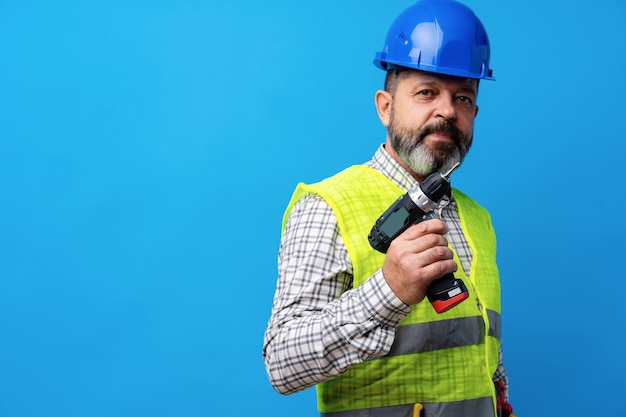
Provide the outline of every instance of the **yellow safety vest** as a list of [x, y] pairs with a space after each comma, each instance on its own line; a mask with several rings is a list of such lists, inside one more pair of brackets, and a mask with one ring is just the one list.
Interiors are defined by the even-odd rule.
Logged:
[[[397, 327], [395, 340], [391, 350], [385, 357], [356, 364], [338, 377], [317, 385], [319, 411], [328, 416], [399, 416], [415, 403], [423, 406], [429, 415], [462, 417], [495, 415], [495, 396], [492, 378], [498, 365], [498, 351], [500, 340], [500, 287], [496, 259], [496, 240], [488, 212], [460, 191], [453, 189], [453, 197], [456, 202], [463, 231], [473, 254], [469, 280], [464, 272], [455, 253], [455, 259], [459, 265], [456, 277], [463, 279], [470, 294], [469, 299], [444, 313], [437, 314], [427, 299], [411, 307], [411, 312]], [[352, 262], [354, 288], [360, 285], [382, 267], [385, 255], [371, 248], [367, 236], [376, 219], [404, 192], [379, 172], [358, 164], [316, 184], [298, 184], [283, 219], [284, 225], [293, 206], [304, 194], [316, 193], [330, 205], [337, 219], [340, 232]]]

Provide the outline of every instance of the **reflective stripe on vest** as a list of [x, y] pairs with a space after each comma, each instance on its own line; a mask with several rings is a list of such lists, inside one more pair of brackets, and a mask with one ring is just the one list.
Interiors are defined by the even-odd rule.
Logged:
[[500, 315], [498, 312], [488, 309], [487, 308], [487, 312], [489, 320], [491, 326], [488, 334], [493, 337], [500, 341], [501, 339], [501, 320]]
[[[445, 403], [421, 403], [424, 409], [423, 414], [426, 417], [451, 416], [466, 417], [480, 417], [493, 415], [493, 403], [491, 397]], [[382, 407], [352, 410], [326, 413], [321, 413], [320, 417], [413, 417], [414, 404], [405, 405]]]
[[[397, 327], [395, 339], [387, 357], [399, 355], [426, 352], [443, 349], [484, 343], [484, 322], [480, 316], [474, 316], [472, 317], [465, 317], [441, 321], [410, 324]], [[490, 315], [490, 320], [500, 322], [500, 315], [492, 311]]]

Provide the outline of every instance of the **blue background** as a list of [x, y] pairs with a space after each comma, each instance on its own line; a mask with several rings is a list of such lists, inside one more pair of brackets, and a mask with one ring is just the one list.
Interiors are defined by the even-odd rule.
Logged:
[[[273, 297], [281, 216], [297, 181], [317, 181], [349, 165], [368, 160], [386, 134], [375, 113], [372, 94], [382, 86], [383, 74], [370, 63], [394, 17], [412, 1], [174, 1], [6, 1], [0, 2], [0, 416], [316, 416], [314, 389], [286, 397], [274, 392], [267, 381], [261, 357], [262, 339]], [[505, 357], [511, 380], [511, 398], [519, 416], [626, 415], [616, 404], [622, 397], [626, 361], [621, 336], [625, 329], [624, 296], [624, 133], [625, 3], [621, 0], [586, 2], [466, 0], [487, 26], [492, 43], [492, 64], [497, 82], [482, 82], [474, 147], [452, 182], [490, 209], [498, 234], [503, 293]]]

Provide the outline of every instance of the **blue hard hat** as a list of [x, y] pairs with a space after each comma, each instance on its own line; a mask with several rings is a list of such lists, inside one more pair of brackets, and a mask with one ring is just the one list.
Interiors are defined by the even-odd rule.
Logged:
[[454, 0], [421, 0], [408, 8], [398, 16], [389, 29], [382, 51], [376, 53], [374, 64], [384, 70], [397, 66], [462, 77], [493, 80], [492, 71], [489, 67], [490, 53], [490, 45], [486, 31], [482, 23], [470, 8]]

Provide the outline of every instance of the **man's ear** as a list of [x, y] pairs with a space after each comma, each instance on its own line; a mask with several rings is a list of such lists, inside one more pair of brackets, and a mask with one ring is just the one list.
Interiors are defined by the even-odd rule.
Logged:
[[476, 118], [478, 114], [479, 108], [479, 106], [476, 106], [475, 113], [474, 117]]
[[385, 127], [389, 126], [390, 121], [391, 117], [391, 109], [393, 97], [389, 92], [382, 90], [378, 90], [375, 95], [375, 104], [378, 115], [382, 123]]

